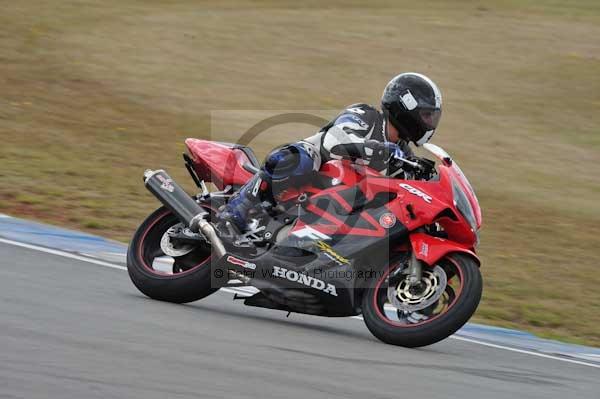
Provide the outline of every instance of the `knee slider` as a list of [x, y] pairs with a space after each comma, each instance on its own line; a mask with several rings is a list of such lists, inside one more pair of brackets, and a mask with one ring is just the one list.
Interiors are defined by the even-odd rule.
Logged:
[[267, 157], [264, 164], [263, 169], [274, 181], [286, 179], [290, 177], [306, 175], [312, 171], [314, 162], [309, 153], [301, 145], [293, 144], [282, 147], [271, 152]]

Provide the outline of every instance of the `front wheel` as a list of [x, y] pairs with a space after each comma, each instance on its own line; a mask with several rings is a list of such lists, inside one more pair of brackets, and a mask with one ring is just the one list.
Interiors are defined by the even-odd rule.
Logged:
[[415, 287], [411, 287], [399, 269], [400, 265], [391, 265], [365, 292], [362, 299], [362, 308], [365, 324], [374, 336], [386, 343], [407, 347], [418, 347], [433, 344], [451, 335], [464, 325], [474, 313], [480, 301], [482, 292], [482, 277], [478, 266], [472, 257], [458, 253], [453, 253], [441, 259], [434, 267], [424, 269], [422, 283]]
[[[127, 258], [127, 267], [130, 278], [136, 287], [143, 293], [153, 299], [177, 303], [183, 303], [196, 301], [213, 293], [219, 289], [211, 287], [211, 247], [207, 244], [180, 246], [175, 247], [167, 241], [167, 232], [171, 229], [177, 229], [181, 224], [174, 214], [162, 206], [147, 218], [136, 231], [128, 249]], [[171, 256], [165, 255], [165, 249], [169, 252]]]

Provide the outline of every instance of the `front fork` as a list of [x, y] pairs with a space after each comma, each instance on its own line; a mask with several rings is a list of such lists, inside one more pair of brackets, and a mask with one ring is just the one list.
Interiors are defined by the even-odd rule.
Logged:
[[421, 282], [423, 273], [423, 262], [416, 257], [417, 249], [413, 237], [417, 235], [416, 233], [423, 233], [424, 229], [420, 228], [411, 233], [409, 238], [411, 243], [411, 250], [410, 257], [408, 261], [408, 267], [406, 273], [409, 285], [413, 287], [417, 285]]
[[415, 255], [414, 251], [411, 251], [411, 256], [409, 260], [408, 271], [408, 281], [411, 286], [415, 286], [420, 283], [422, 279], [423, 267], [422, 263]]

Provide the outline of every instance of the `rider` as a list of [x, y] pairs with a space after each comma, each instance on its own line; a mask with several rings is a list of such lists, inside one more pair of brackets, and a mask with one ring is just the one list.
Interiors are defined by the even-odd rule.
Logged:
[[259, 172], [234, 195], [219, 215], [220, 220], [230, 221], [242, 232], [246, 230], [248, 211], [261, 202], [275, 204], [274, 188], [297, 185], [320, 169], [322, 163], [334, 159], [349, 158], [360, 164], [369, 166], [388, 176], [394, 176], [402, 170], [389, 170], [388, 164], [391, 156], [395, 153], [409, 157], [413, 154], [408, 145], [411, 140], [417, 147], [429, 141], [438, 125], [441, 115], [442, 95], [436, 84], [426, 76], [416, 73], [403, 73], [393, 78], [384, 89], [381, 102], [382, 112], [369, 105], [360, 103], [349, 106], [316, 134], [299, 142], [283, 146], [272, 151], [267, 157]]

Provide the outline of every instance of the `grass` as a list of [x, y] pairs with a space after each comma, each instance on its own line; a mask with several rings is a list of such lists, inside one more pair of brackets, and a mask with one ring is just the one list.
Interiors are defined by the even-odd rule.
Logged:
[[[542, 336], [600, 346], [600, 276], [596, 268], [600, 255], [600, 176], [600, 4], [596, 1], [543, 1], [521, 0], [409, 2], [402, 1], [350, 2], [223, 2], [126, 0], [44, 2], [23, 0], [4, 7], [0, 19], [0, 209], [5, 213], [60, 224], [127, 241], [137, 225], [157, 205], [140, 183], [144, 168], [162, 166], [191, 189], [180, 159], [185, 137], [213, 137], [230, 140], [263, 110], [332, 110], [360, 100], [376, 104], [383, 86], [394, 74], [412, 69], [430, 75], [444, 91], [444, 117], [435, 141], [454, 155], [472, 181], [484, 209], [484, 227], [480, 250], [486, 287], [476, 321], [529, 330]], [[311, 126], [295, 125], [271, 130], [251, 143], [261, 155], [276, 144], [312, 134]], [[216, 110], [225, 110], [230, 119], [210, 120]]]

